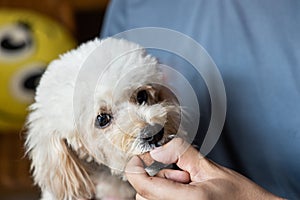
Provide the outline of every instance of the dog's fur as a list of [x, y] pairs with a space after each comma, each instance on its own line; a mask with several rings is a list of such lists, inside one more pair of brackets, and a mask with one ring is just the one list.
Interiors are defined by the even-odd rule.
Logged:
[[[179, 122], [180, 114], [175, 98], [163, 87], [156, 83], [163, 83], [163, 76], [158, 67], [158, 62], [154, 57], [147, 55], [145, 49], [136, 44], [120, 39], [109, 38], [104, 40], [95, 39], [63, 55], [59, 59], [52, 62], [41, 79], [36, 94], [35, 103], [31, 105], [27, 124], [28, 128], [26, 143], [27, 153], [32, 162], [31, 166], [35, 182], [42, 190], [42, 199], [99, 199], [110, 197], [125, 199], [133, 199], [136, 193], [124, 177], [124, 170], [126, 163], [131, 156], [141, 154], [153, 149], [155, 145], [167, 142], [169, 137], [177, 131]], [[146, 129], [153, 127], [158, 124], [164, 127], [163, 137], [155, 144], [150, 144], [143, 135]], [[111, 122], [105, 127], [97, 126], [97, 116], [101, 114], [109, 114]], [[89, 78], [79, 78], [85, 67], [91, 76], [96, 74], [99, 79], [96, 86]], [[147, 102], [138, 103], [137, 94], [140, 90], [145, 90], [148, 96]], [[90, 62], [86, 61], [96, 48], [99, 54]], [[89, 68], [92, 62], [96, 67]]]

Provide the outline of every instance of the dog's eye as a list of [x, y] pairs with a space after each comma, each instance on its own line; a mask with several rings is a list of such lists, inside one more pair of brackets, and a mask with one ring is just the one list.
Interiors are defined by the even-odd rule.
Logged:
[[142, 90], [138, 92], [137, 95], [136, 99], [137, 99], [138, 104], [142, 105], [143, 104], [147, 103], [148, 98], [148, 94], [146, 90]]
[[95, 127], [103, 128], [108, 127], [106, 126], [110, 125], [112, 119], [111, 115], [104, 113], [102, 114], [97, 115], [95, 125], [97, 126]]

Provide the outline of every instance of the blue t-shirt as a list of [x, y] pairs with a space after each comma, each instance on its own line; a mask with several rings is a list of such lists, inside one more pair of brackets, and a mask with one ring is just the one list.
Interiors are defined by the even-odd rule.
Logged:
[[[107, 12], [101, 37], [107, 37], [129, 29], [148, 26], [169, 28], [186, 34], [194, 39], [204, 47], [213, 59], [220, 71], [225, 84], [227, 99], [227, 110], [225, 127], [220, 139], [209, 156], [218, 163], [234, 169], [238, 171], [271, 192], [280, 196], [291, 199], [300, 199], [300, 1], [296, 0], [166, 0], [113, 0]], [[155, 56], [169, 64], [174, 64], [172, 56], [159, 53]], [[190, 80], [195, 81], [192, 76], [186, 73]], [[208, 98], [201, 94], [203, 100]]]

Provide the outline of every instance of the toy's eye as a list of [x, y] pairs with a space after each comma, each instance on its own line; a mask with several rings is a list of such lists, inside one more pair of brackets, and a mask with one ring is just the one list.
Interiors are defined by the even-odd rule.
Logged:
[[11, 92], [13, 96], [21, 102], [27, 103], [31, 103], [33, 100], [34, 95], [37, 87], [39, 83], [41, 77], [44, 72], [46, 67], [46, 63], [38, 62], [34, 63], [32, 63], [28, 65], [21, 66], [21, 69], [16, 72], [12, 77], [10, 82]]
[[146, 90], [140, 90], [137, 94], [136, 101], [137, 99], [137, 102], [139, 105], [146, 104], [148, 100], [148, 94]]
[[44, 69], [42, 67], [41, 69], [36, 71], [37, 72], [33, 72], [26, 77], [25, 78], [23, 81], [23, 88], [26, 90], [35, 92], [36, 89], [38, 85], [42, 75], [44, 73]]
[[101, 128], [105, 128], [111, 124], [112, 117], [111, 115], [106, 113], [102, 113], [102, 114], [97, 115], [95, 123], [96, 127]]
[[5, 26], [4, 27], [0, 29], [0, 58], [7, 60], [15, 61], [17, 59], [26, 57], [32, 53], [34, 48], [33, 42], [33, 38], [31, 30], [29, 24], [28, 24], [24, 22], [19, 22], [17, 23]]

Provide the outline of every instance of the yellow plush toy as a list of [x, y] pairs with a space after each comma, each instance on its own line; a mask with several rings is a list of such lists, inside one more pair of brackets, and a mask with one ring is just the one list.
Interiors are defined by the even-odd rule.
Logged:
[[33, 100], [34, 92], [41, 75], [50, 61], [58, 57], [58, 55], [74, 47], [75, 41], [66, 28], [57, 22], [46, 16], [32, 11], [19, 9], [4, 9], [0, 8], [0, 132], [18, 131], [22, 128], [27, 112], [27, 107]]

